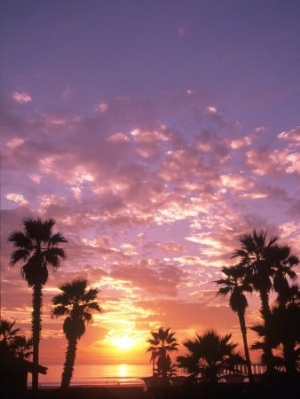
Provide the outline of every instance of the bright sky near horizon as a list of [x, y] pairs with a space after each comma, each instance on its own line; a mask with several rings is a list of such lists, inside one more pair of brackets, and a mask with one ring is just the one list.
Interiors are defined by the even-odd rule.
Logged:
[[[180, 341], [213, 327], [219, 334], [232, 332], [234, 341], [241, 341], [237, 316], [228, 308], [228, 299], [216, 297], [217, 288], [213, 281], [222, 277], [220, 267], [232, 264], [231, 253], [239, 245], [237, 237], [254, 229], [267, 229], [270, 235], [279, 235], [282, 243], [288, 243], [296, 256], [300, 254], [300, 2], [296, 0], [87, 0], [1, 0], [0, 11], [1, 152], [1, 316], [15, 321], [22, 333], [30, 334], [31, 290], [21, 278], [19, 265], [9, 269], [9, 258], [12, 248], [6, 239], [11, 232], [22, 228], [22, 219], [29, 216], [55, 219], [57, 228], [68, 239], [66, 260], [55, 274], [51, 273], [44, 291], [43, 327], [40, 355], [40, 364], [63, 363], [66, 341], [62, 331], [62, 320], [50, 319], [50, 302], [60, 284], [78, 277], [86, 277], [91, 285], [100, 289], [99, 300], [104, 312], [96, 316], [79, 343], [77, 363], [148, 363], [150, 356], [144, 352], [151, 329], [171, 327]], [[251, 296], [246, 317], [249, 326], [257, 319], [259, 305], [256, 295]], [[256, 338], [250, 331], [250, 344]]]

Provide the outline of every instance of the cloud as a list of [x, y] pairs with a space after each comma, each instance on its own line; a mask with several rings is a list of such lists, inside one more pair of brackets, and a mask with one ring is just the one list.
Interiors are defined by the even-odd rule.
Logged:
[[249, 150], [246, 154], [246, 162], [252, 169], [255, 174], [263, 176], [266, 175], [273, 176], [279, 173], [298, 173], [299, 171], [298, 165], [299, 153], [290, 152], [288, 149], [276, 149], [272, 151], [265, 148], [259, 148], [257, 149]]
[[130, 281], [134, 287], [144, 289], [156, 295], [169, 296], [176, 296], [177, 292], [176, 286], [180, 281], [182, 273], [180, 270], [173, 266], [159, 262], [140, 261], [134, 264], [130, 263], [114, 264], [112, 268], [111, 275], [114, 278]]
[[18, 92], [16, 91], [12, 93], [12, 96], [13, 100], [21, 104], [24, 104], [32, 101], [32, 96], [25, 92]]
[[255, 137], [251, 135], [252, 136], [245, 136], [241, 138], [232, 140], [231, 144], [230, 145], [232, 149], [237, 150], [235, 149], [240, 149], [247, 146], [251, 145], [254, 140]]
[[284, 131], [278, 134], [278, 138], [285, 141], [293, 143], [297, 143], [300, 142], [300, 126], [297, 127], [288, 131]]
[[291, 154], [288, 155], [286, 160], [288, 165], [286, 169], [287, 173], [296, 173], [300, 174], [300, 151], [299, 153], [295, 153]]
[[208, 106], [207, 105], [206, 110], [209, 114], [216, 114], [218, 112], [216, 107], [214, 106]]
[[94, 110], [98, 112], [103, 113], [107, 111], [109, 107], [107, 103], [105, 102], [101, 102], [97, 104], [96, 104], [94, 108]]
[[20, 146], [24, 143], [24, 139], [16, 137], [12, 139], [7, 142], [7, 144], [6, 144], [9, 149], [13, 149]]
[[25, 199], [23, 195], [18, 193], [8, 193], [7, 195], [6, 193], [6, 198], [10, 201], [14, 202], [16, 204], [21, 206], [25, 206], [29, 204], [29, 202]]

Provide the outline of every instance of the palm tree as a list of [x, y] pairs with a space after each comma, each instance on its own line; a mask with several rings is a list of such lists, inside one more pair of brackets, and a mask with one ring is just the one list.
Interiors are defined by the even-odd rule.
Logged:
[[3, 319], [0, 322], [0, 345], [1, 351], [6, 352], [11, 352], [14, 356], [22, 359], [26, 359], [32, 355], [32, 351], [31, 350], [33, 345], [32, 338], [28, 339], [24, 336], [16, 335], [21, 330], [18, 328], [14, 328], [15, 322], [11, 322], [7, 320]]
[[[245, 268], [245, 274], [246, 280], [253, 285], [254, 290], [258, 291], [261, 302], [261, 312], [265, 325], [266, 332], [269, 331], [270, 316], [271, 312], [269, 302], [269, 294], [272, 287], [272, 278], [275, 272], [274, 267], [274, 258], [276, 258], [276, 252], [278, 237], [273, 235], [267, 243], [267, 232], [263, 231], [257, 232], [254, 228], [252, 234], [245, 234], [240, 238], [241, 248], [235, 251], [232, 256], [240, 258], [240, 265]], [[273, 357], [270, 340], [267, 333], [264, 348], [264, 359], [267, 367], [267, 371], [271, 372], [273, 368]]]
[[291, 299], [296, 288], [297, 292], [297, 286], [290, 287], [289, 280], [293, 281], [297, 280], [297, 274], [292, 268], [299, 264], [299, 260], [296, 256], [291, 254], [291, 248], [287, 245], [283, 246], [277, 246], [275, 249], [276, 253], [275, 264], [275, 271], [273, 281], [273, 287], [275, 291], [278, 295], [277, 298], [277, 302], [279, 306], [285, 306]]
[[53, 308], [52, 313], [52, 317], [67, 316], [63, 324], [63, 330], [68, 342], [64, 366], [61, 383], [61, 389], [66, 390], [69, 386], [73, 373], [78, 341], [85, 332], [85, 328], [88, 323], [92, 321], [92, 311], [102, 312], [97, 300], [98, 289], [87, 289], [88, 284], [86, 279], [79, 279], [71, 282], [60, 285], [59, 288], [62, 292], [54, 297], [52, 300]]
[[248, 306], [248, 302], [244, 292], [252, 293], [253, 289], [250, 284], [247, 283], [243, 277], [244, 271], [238, 266], [233, 266], [231, 267], [223, 267], [222, 272], [226, 275], [225, 279], [216, 280], [215, 282], [220, 285], [222, 284], [224, 286], [219, 289], [217, 294], [225, 296], [230, 293], [229, 303], [230, 307], [238, 316], [242, 336], [245, 355], [248, 372], [249, 381], [252, 383], [253, 381], [253, 377], [247, 339], [247, 331], [245, 319], [245, 311]]
[[177, 361], [179, 366], [186, 369], [190, 373], [192, 377], [196, 379], [200, 376], [202, 381], [208, 382], [213, 384], [217, 383], [224, 370], [229, 370], [234, 371], [237, 364], [242, 364], [244, 361], [240, 354], [233, 352], [238, 345], [230, 342], [231, 334], [220, 336], [211, 330], [200, 336], [196, 334], [196, 340], [188, 340], [182, 344], [188, 349], [189, 353], [184, 356], [178, 356]]
[[[165, 331], [162, 326], [156, 331], [151, 331], [152, 337], [146, 341], [150, 343], [149, 349], [148, 347], [147, 352], [151, 352], [151, 359], [149, 360], [153, 362], [153, 377], [155, 374], [162, 378], [163, 383], [168, 383], [168, 377], [174, 374], [174, 365], [172, 365], [171, 359], [169, 355], [169, 352], [177, 351], [178, 347], [178, 343], [175, 337], [175, 333], [171, 332], [169, 327]], [[155, 367], [155, 362], [156, 364], [156, 370]]]
[[20, 330], [19, 328], [14, 329], [14, 326], [16, 322], [11, 322], [5, 319], [1, 319], [0, 322], [0, 339], [3, 344], [4, 345], [9, 346], [9, 342], [13, 339]]
[[[289, 297], [286, 290], [285, 296], [286, 300], [284, 304], [281, 297], [277, 302], [277, 305], [274, 306], [271, 311], [270, 326], [270, 334], [272, 345], [280, 355], [280, 349], [282, 349], [282, 358], [278, 357], [276, 358], [279, 366], [284, 366], [286, 372], [290, 377], [294, 377], [300, 370], [300, 293], [298, 285], [289, 286]], [[262, 341], [255, 342], [252, 346], [253, 349], [261, 349], [265, 344], [266, 333], [264, 324], [258, 324], [252, 327], [252, 329], [257, 332]]]
[[283, 362], [285, 367], [286, 372], [289, 376], [294, 377], [300, 369], [300, 305], [290, 304], [284, 308], [281, 306], [275, 306], [272, 310], [272, 324], [275, 330], [271, 330], [275, 333], [276, 343], [282, 347]]
[[240, 238], [241, 248], [236, 250], [232, 256], [240, 259], [240, 266], [244, 268], [246, 281], [251, 284], [258, 293], [261, 301], [261, 314], [264, 322], [265, 340], [263, 347], [264, 354], [263, 358], [267, 368], [267, 372], [273, 371], [274, 361], [271, 340], [271, 328], [270, 324], [271, 312], [269, 301], [269, 295], [272, 288], [279, 292], [283, 292], [287, 285], [287, 276], [293, 279], [296, 275], [292, 268], [299, 263], [298, 258], [291, 254], [289, 246], [279, 246], [277, 242], [279, 237], [273, 236], [267, 242], [267, 232], [262, 230], [258, 232], [254, 229], [252, 234], [245, 234]]
[[32, 313], [32, 329], [33, 351], [33, 360], [32, 389], [33, 397], [37, 397], [38, 383], [39, 344], [41, 331], [41, 316], [43, 300], [42, 288], [46, 283], [48, 279], [48, 265], [55, 271], [60, 265], [60, 261], [66, 258], [65, 250], [58, 246], [62, 243], [66, 243], [67, 241], [62, 234], [58, 232], [53, 234], [53, 228], [56, 222], [52, 219], [45, 220], [28, 218], [23, 220], [23, 231], [15, 231], [9, 235], [8, 241], [13, 243], [14, 249], [10, 258], [10, 266], [14, 266], [17, 262], [22, 262], [21, 272], [22, 276], [33, 290], [32, 299], [33, 312]]
[[33, 354], [32, 350], [33, 344], [33, 342], [32, 338], [27, 339], [25, 336], [15, 336], [12, 341], [11, 344], [11, 349], [16, 357], [23, 360], [28, 358]]

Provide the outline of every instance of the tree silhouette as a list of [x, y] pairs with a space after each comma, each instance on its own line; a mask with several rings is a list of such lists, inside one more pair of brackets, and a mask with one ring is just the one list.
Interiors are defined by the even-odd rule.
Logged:
[[231, 333], [224, 336], [219, 336], [212, 330], [200, 336], [196, 333], [196, 339], [192, 340], [186, 340], [183, 344], [188, 350], [188, 354], [184, 356], [178, 356], [177, 361], [179, 366], [186, 369], [190, 373], [192, 377], [196, 379], [200, 377], [202, 381], [214, 384], [217, 383], [222, 373], [226, 370], [234, 371], [237, 364], [245, 363], [243, 359], [239, 354], [234, 352], [234, 351], [238, 344], [230, 343]]
[[151, 331], [151, 338], [147, 340], [150, 345], [146, 352], [151, 352], [151, 357], [150, 361], [153, 362], [153, 375], [156, 375], [162, 378], [163, 383], [168, 383], [168, 377], [174, 374], [174, 365], [172, 365], [171, 359], [169, 353], [178, 350], [178, 343], [175, 337], [175, 333], [171, 332], [169, 327], [165, 331], [162, 326], [156, 331]]
[[241, 267], [237, 266], [230, 267], [223, 267], [221, 272], [227, 275], [225, 279], [216, 280], [215, 282], [220, 285], [224, 285], [218, 291], [218, 295], [225, 295], [230, 294], [229, 303], [230, 307], [238, 316], [242, 336], [245, 355], [248, 371], [249, 381], [253, 383], [253, 376], [252, 372], [247, 339], [247, 332], [245, 318], [245, 311], [248, 306], [248, 302], [244, 292], [251, 293], [253, 290], [252, 286], [245, 281], [244, 276], [244, 272]]
[[25, 336], [18, 336], [20, 335], [13, 337], [10, 347], [15, 356], [19, 358], [20, 359], [28, 359], [33, 353], [32, 349], [33, 345], [33, 341], [32, 338], [27, 339]]
[[3, 318], [0, 322], [0, 344], [1, 352], [10, 352], [12, 355], [21, 359], [26, 359], [30, 357], [33, 353], [31, 350], [33, 345], [32, 338], [28, 339], [24, 336], [18, 335], [16, 334], [21, 330], [18, 328], [13, 329], [16, 322], [11, 322]]
[[[289, 288], [290, 294], [289, 298], [286, 289], [286, 301], [284, 304], [281, 297], [279, 302], [271, 309], [270, 326], [270, 330], [269, 334], [271, 341], [272, 347], [277, 349], [277, 353], [282, 354], [282, 358], [278, 356], [276, 358], [276, 363], [278, 367], [284, 367], [288, 376], [295, 377], [300, 370], [300, 293], [298, 285], [294, 285]], [[263, 348], [265, 344], [266, 330], [264, 324], [256, 324], [255, 326], [251, 327], [259, 336], [262, 340], [255, 342], [252, 346], [253, 349], [259, 349]]]
[[14, 326], [16, 322], [11, 322], [5, 319], [1, 319], [0, 322], [0, 339], [3, 344], [4, 345], [8, 346], [10, 341], [13, 339], [20, 330], [19, 328], [15, 328], [14, 330]]
[[297, 275], [293, 268], [299, 264], [299, 259], [295, 255], [291, 254], [291, 248], [286, 245], [284, 246], [277, 246], [275, 249], [275, 269], [273, 281], [273, 287], [277, 295], [277, 302], [279, 306], [284, 306], [290, 301], [294, 294], [295, 287], [297, 291], [297, 285], [292, 288], [290, 286], [289, 281], [293, 281], [297, 280]]
[[244, 268], [246, 281], [251, 284], [258, 293], [261, 301], [261, 313], [264, 324], [264, 332], [265, 336], [262, 348], [264, 353], [262, 358], [266, 365], [269, 373], [274, 369], [274, 359], [272, 351], [271, 335], [271, 311], [269, 301], [269, 296], [271, 289], [275, 289], [278, 293], [282, 293], [287, 289], [288, 283], [287, 276], [293, 280], [296, 276], [292, 268], [300, 262], [297, 257], [291, 254], [291, 249], [287, 246], [279, 246], [277, 242], [279, 237], [273, 236], [267, 242], [267, 232], [262, 230], [258, 232], [254, 229], [252, 234], [245, 234], [240, 238], [241, 248], [236, 250], [232, 256], [240, 259], [240, 266]]
[[43, 299], [42, 289], [48, 279], [48, 265], [55, 271], [60, 265], [60, 261], [66, 258], [65, 250], [58, 245], [68, 242], [60, 232], [53, 234], [53, 228], [56, 222], [52, 219], [45, 220], [28, 218], [23, 220], [23, 231], [15, 231], [9, 235], [8, 241], [13, 243], [14, 249], [10, 258], [10, 265], [13, 266], [19, 262], [24, 263], [21, 269], [22, 276], [33, 290], [32, 299], [32, 305], [33, 309], [32, 316], [33, 363], [32, 384], [32, 389], [33, 397], [37, 397], [38, 385], [39, 346], [41, 330], [41, 318]]
[[61, 383], [61, 388], [64, 392], [69, 387], [73, 374], [78, 341], [85, 332], [86, 325], [92, 321], [92, 312], [102, 312], [97, 299], [98, 289], [87, 289], [87, 279], [79, 279], [68, 283], [60, 285], [59, 288], [62, 292], [54, 297], [51, 302], [54, 306], [52, 313], [53, 317], [67, 316], [63, 324], [63, 330], [67, 339], [68, 343]]
[[233, 257], [237, 257], [240, 259], [240, 263], [245, 269], [245, 274], [247, 281], [253, 285], [254, 290], [258, 291], [261, 302], [261, 313], [265, 324], [266, 336], [264, 348], [264, 354], [263, 358], [266, 364], [268, 373], [272, 371], [274, 365], [273, 362], [274, 362], [270, 340], [268, 335], [271, 310], [270, 312], [269, 298], [269, 294], [272, 287], [272, 282], [271, 277], [274, 276], [274, 259], [276, 244], [278, 237], [273, 235], [267, 243], [267, 232], [263, 231], [257, 232], [254, 228], [252, 234], [245, 234], [240, 238], [241, 248], [237, 250], [233, 253]]

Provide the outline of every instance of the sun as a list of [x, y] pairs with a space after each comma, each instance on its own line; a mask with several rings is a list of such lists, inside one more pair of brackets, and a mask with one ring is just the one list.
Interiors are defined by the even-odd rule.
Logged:
[[116, 336], [112, 338], [111, 339], [112, 343], [121, 350], [127, 350], [133, 347], [134, 345], [134, 339], [127, 335], [119, 335], [121, 336]]

